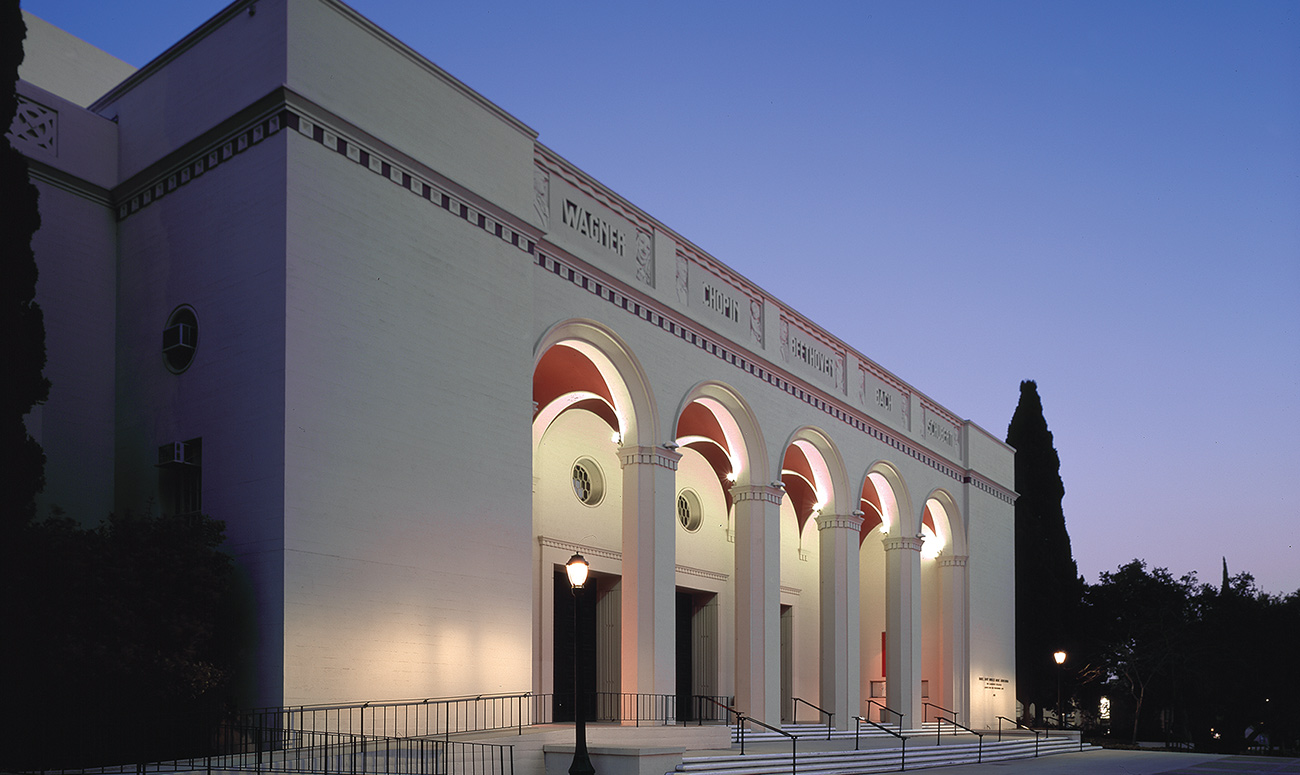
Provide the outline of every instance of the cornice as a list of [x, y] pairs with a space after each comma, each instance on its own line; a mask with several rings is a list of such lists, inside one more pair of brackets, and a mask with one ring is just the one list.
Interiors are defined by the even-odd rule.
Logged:
[[923, 545], [923, 539], [919, 537], [907, 536], [887, 536], [882, 540], [883, 547], [886, 552], [893, 551], [912, 551], [920, 553]]
[[734, 485], [729, 490], [734, 504], [749, 501], [756, 501], [779, 505], [784, 494], [784, 489], [763, 485]]
[[106, 208], [111, 208], [113, 204], [111, 192], [101, 187], [39, 161], [24, 156], [28, 165], [29, 176], [33, 179], [81, 197]]
[[815, 519], [819, 531], [831, 529], [842, 529], [854, 531], [859, 531], [864, 520], [862, 516], [853, 515], [819, 514]]
[[542, 548], [552, 548], [574, 553], [581, 554], [585, 557], [596, 557], [618, 561], [622, 561], [622, 553], [616, 550], [601, 548], [554, 538], [540, 534], [536, 539]]
[[663, 304], [554, 245], [533, 226], [459, 186], [282, 86], [221, 124], [138, 173], [110, 193], [120, 221], [195, 180], [209, 170], [228, 162], [284, 129], [388, 180], [393, 184], [528, 254], [536, 267], [593, 294], [671, 335], [720, 359], [756, 379], [812, 407], [959, 483], [969, 484], [1005, 502], [1013, 503], [1016, 494], [916, 443], [866, 414], [730, 340], [685, 318]]
[[653, 446], [631, 446], [618, 449], [621, 466], [625, 468], [631, 465], [655, 465], [669, 470], [676, 471], [682, 455], [675, 451]]

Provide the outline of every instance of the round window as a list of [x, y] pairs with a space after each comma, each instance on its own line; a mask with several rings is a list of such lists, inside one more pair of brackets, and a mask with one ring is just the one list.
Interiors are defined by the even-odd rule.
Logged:
[[689, 532], [696, 532], [702, 524], [702, 511], [698, 495], [693, 490], [684, 489], [678, 493], [677, 502], [677, 513], [680, 524]]
[[192, 363], [197, 346], [197, 319], [194, 309], [186, 304], [178, 307], [170, 314], [163, 332], [162, 350], [166, 367], [172, 372], [178, 374], [186, 370]]
[[579, 459], [573, 464], [571, 472], [573, 491], [578, 500], [584, 504], [590, 506], [598, 505], [604, 497], [604, 483], [603, 476], [599, 467], [594, 460], [585, 457]]

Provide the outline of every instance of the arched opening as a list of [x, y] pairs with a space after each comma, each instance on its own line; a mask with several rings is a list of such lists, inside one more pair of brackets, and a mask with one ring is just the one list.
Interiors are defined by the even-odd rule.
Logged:
[[693, 697], [731, 697], [735, 690], [736, 641], [731, 635], [736, 612], [735, 559], [735, 510], [732, 486], [749, 486], [752, 458], [762, 455], [762, 445], [752, 413], [729, 386], [713, 382], [697, 385], [685, 398], [674, 429], [674, 439], [679, 455], [676, 483], [677, 489], [676, 561], [677, 629], [676, 635], [678, 719], [692, 721], [697, 710]]
[[888, 702], [887, 669], [887, 589], [886, 566], [883, 542], [888, 535], [901, 533], [905, 512], [899, 502], [906, 503], [906, 493], [902, 488], [899, 473], [889, 464], [878, 463], [865, 475], [859, 494], [859, 508], [863, 513], [863, 521], [860, 531], [860, 601], [861, 695], [864, 709], [871, 721], [895, 723], [899, 720], [881, 709]]
[[[578, 698], [615, 697], [621, 692], [623, 651], [621, 636], [623, 569], [619, 559], [624, 529], [624, 485], [620, 449], [649, 434], [645, 428], [653, 425], [652, 405], [640, 367], [622, 343], [601, 327], [587, 321], [571, 321], [553, 328], [539, 344], [533, 375], [533, 528], [536, 544], [537, 591], [534, 607], [534, 691], [554, 696], [553, 717], [557, 720], [572, 719]], [[591, 562], [591, 573], [584, 591], [574, 597], [561, 567], [578, 550]], [[573, 648], [581, 648], [576, 669]], [[579, 696], [574, 697], [575, 669]]]
[[807, 720], [797, 716], [792, 698], [799, 697], [824, 707], [832, 702], [822, 678], [835, 675], [834, 665], [825, 663], [827, 654], [835, 653], [834, 648], [824, 649], [823, 639], [835, 629], [822, 619], [830, 614], [823, 607], [823, 595], [829, 603], [837, 590], [824, 590], [821, 545], [817, 517], [839, 514], [845, 488], [842, 460], [836, 447], [824, 433], [814, 428], [803, 428], [793, 434], [783, 452], [780, 480], [784, 493], [780, 506], [782, 607], [781, 611], [782, 663], [780, 694], [781, 719], [786, 722]]

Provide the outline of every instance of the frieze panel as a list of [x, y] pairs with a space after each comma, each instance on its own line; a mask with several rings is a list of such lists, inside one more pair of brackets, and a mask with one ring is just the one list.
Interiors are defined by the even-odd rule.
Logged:
[[782, 314], [779, 322], [780, 350], [782, 360], [795, 372], [815, 380], [820, 384], [842, 394], [847, 393], [845, 372], [846, 354], [806, 328], [796, 319], [791, 319]]
[[724, 333], [737, 342], [762, 348], [763, 299], [718, 271], [707, 262], [680, 250], [677, 255], [677, 299], [691, 310], [692, 316], [714, 329]]
[[598, 259], [607, 267], [647, 285], [653, 285], [653, 241], [651, 235], [642, 231], [630, 220], [557, 175], [550, 175], [548, 183], [549, 205], [547, 209], [549, 225], [548, 235], [551, 240], [577, 255]]
[[858, 397], [860, 404], [875, 416], [887, 419], [895, 426], [905, 430], [910, 429], [910, 411], [911, 397], [910, 393], [890, 382], [883, 379], [864, 364], [859, 362], [859, 374]]
[[943, 447], [953, 452], [957, 452], [960, 448], [961, 438], [961, 428], [947, 417], [928, 406], [924, 406], [921, 434], [923, 438], [929, 440], [938, 446]]

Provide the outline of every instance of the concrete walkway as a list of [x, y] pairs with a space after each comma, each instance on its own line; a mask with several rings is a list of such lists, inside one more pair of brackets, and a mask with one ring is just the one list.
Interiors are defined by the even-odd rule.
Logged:
[[1076, 754], [1062, 754], [1044, 757], [983, 764], [959, 765], [928, 770], [936, 775], [1300, 775], [1300, 759], [1288, 758], [1231, 756], [1174, 752], [1108, 750]]

